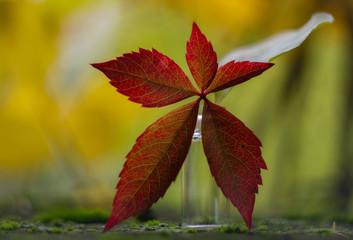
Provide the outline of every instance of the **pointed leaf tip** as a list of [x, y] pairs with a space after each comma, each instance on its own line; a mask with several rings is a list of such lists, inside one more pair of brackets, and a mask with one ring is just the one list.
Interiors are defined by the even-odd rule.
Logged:
[[182, 100], [197, 94], [196, 90], [180, 67], [172, 60], [168, 57], [160, 53], [154, 49], [151, 51], [140, 48], [138, 52], [127, 53], [117, 59], [101, 63], [92, 64], [92, 66], [103, 72], [111, 81], [110, 83], [121, 93], [129, 97], [129, 100], [137, 103], [141, 103], [143, 107], [162, 107]]
[[199, 30], [199, 28], [195, 21], [193, 23], [192, 30], [197, 29]]
[[101, 62], [103, 63], [91, 63], [90, 65], [95, 68], [99, 70], [101, 70], [104, 65], [106, 62]]
[[91, 63], [90, 65], [96, 68], [97, 68], [98, 64], [96, 63]]
[[240, 62], [234, 62], [232, 61], [224, 65], [219, 68], [213, 81], [207, 90], [207, 93], [220, 91], [239, 84], [259, 75], [274, 65], [273, 63], [261, 62], [250, 62], [246, 61]]
[[113, 220], [111, 217], [106, 224], [103, 230], [103, 232], [105, 232], [111, 229], [114, 225], [113, 223], [112, 225]]
[[212, 45], [207, 39], [204, 34], [202, 34], [199, 28], [194, 21], [190, 39], [187, 43], [187, 50], [186, 59], [190, 70], [193, 76], [196, 83], [200, 89], [201, 93], [209, 86], [213, 79], [218, 69], [217, 56], [213, 49]]

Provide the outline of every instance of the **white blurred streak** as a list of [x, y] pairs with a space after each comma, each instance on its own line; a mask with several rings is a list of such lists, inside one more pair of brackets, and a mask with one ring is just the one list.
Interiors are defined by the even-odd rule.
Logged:
[[[264, 62], [268, 62], [276, 57], [297, 47], [309, 36], [311, 32], [319, 26], [326, 23], [332, 23], [334, 20], [333, 16], [330, 14], [322, 12], [314, 13], [311, 18], [300, 28], [296, 30], [289, 30], [283, 31], [273, 35], [266, 39], [254, 44], [236, 49], [230, 52], [220, 59], [219, 66], [221, 66], [229, 62], [234, 61], [243, 61]], [[220, 92], [215, 93], [215, 98], [217, 103], [220, 103], [230, 90], [232, 88], [228, 88]]]
[[300, 28], [296, 30], [289, 30], [283, 31], [271, 36], [268, 38], [257, 43], [252, 45], [239, 48], [232, 51], [225, 55], [220, 61], [220, 66], [221, 66], [231, 61], [250, 61], [267, 62], [283, 53], [291, 50], [299, 46], [310, 34], [310, 33], [320, 25], [324, 23], [332, 23], [334, 19], [331, 14], [325, 13], [315, 13], [306, 24], [305, 24]]
[[61, 31], [58, 41], [58, 54], [57, 59], [49, 69], [46, 81], [47, 89], [50, 95], [58, 105], [60, 112], [60, 118], [63, 119], [73, 108], [79, 97], [81, 97], [90, 89], [98, 85], [88, 81], [91, 68], [89, 64], [93, 62], [106, 54], [107, 50], [111, 48], [115, 40], [117, 26], [119, 25], [120, 7], [119, 1], [94, 1], [77, 8], [65, 17], [62, 22]]

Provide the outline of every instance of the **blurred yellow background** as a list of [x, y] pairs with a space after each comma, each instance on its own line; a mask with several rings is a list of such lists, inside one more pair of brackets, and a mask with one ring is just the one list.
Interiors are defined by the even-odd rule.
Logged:
[[[139, 48], [154, 48], [173, 59], [190, 76], [185, 59], [186, 43], [190, 35], [193, 20], [197, 23], [201, 30], [212, 43], [219, 58], [234, 48], [255, 42], [281, 30], [301, 27], [315, 11], [328, 11], [335, 17], [335, 22], [318, 29], [298, 48], [275, 59], [275, 66], [261, 76], [233, 89], [221, 104], [243, 121], [261, 139], [263, 155], [270, 171], [263, 171], [264, 186], [260, 188], [255, 208], [255, 216], [328, 215], [353, 214], [353, 10], [353, 2], [348, 0], [301, 0], [273, 1], [253, 0], [246, 1], [230, 0], [143, 0], [75, 0], [0, 0], [0, 216], [6, 214], [17, 214], [29, 216], [36, 212], [59, 206], [78, 207], [98, 207], [109, 211], [114, 196], [116, 183], [126, 155], [145, 128], [166, 113], [187, 101], [159, 109], [146, 109], [117, 93], [103, 74], [91, 67], [90, 63], [106, 61]], [[173, 209], [176, 217], [180, 207], [180, 183], [173, 183], [162, 201], [156, 204], [153, 209], [158, 213], [161, 209]]]

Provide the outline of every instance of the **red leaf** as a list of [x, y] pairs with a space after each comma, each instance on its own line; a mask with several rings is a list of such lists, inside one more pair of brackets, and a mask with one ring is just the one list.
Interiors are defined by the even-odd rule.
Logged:
[[207, 41], [206, 37], [202, 34], [195, 22], [193, 25], [192, 32], [189, 42], [187, 44], [187, 50], [186, 59], [191, 72], [193, 76], [195, 81], [201, 90], [201, 93], [207, 88], [213, 79], [216, 73], [218, 67], [216, 54], [213, 50], [211, 43]]
[[210, 170], [216, 181], [218, 186], [222, 189], [223, 193], [238, 209], [250, 230], [251, 226], [251, 220], [255, 199], [255, 195], [258, 191], [258, 184], [262, 184], [260, 172], [260, 168], [267, 169], [266, 165], [261, 155], [260, 145], [262, 146], [260, 141], [241, 121], [221, 107], [206, 100], [203, 110], [202, 129], [203, 147], [210, 166]]
[[135, 52], [130, 53], [111, 61], [93, 64], [91, 65], [100, 70], [111, 80], [111, 84], [116, 87], [119, 92], [128, 96], [131, 101], [140, 103], [145, 107], [159, 107], [171, 104], [181, 100], [198, 94], [193, 86], [185, 74], [175, 62], [166, 56], [153, 49], [153, 51], [143, 49], [139, 49], [139, 53]]
[[219, 68], [216, 74], [214, 79], [211, 84], [207, 89], [207, 93], [219, 91], [233, 86], [244, 82], [260, 74], [266, 70], [274, 65], [273, 63], [251, 62], [246, 61], [240, 62], [233, 62], [233, 61], [226, 64]]
[[255, 199], [255, 195], [258, 191], [258, 184], [262, 184], [260, 168], [266, 169], [266, 165], [261, 155], [261, 142], [241, 121], [221, 107], [209, 102], [206, 98], [207, 94], [221, 90], [241, 83], [260, 74], [274, 64], [269, 63], [249, 62], [231, 62], [218, 69], [217, 58], [212, 46], [194, 22], [191, 36], [187, 46], [186, 60], [193, 76], [200, 89], [199, 94], [185, 74], [173, 60], [155, 50], [149, 51], [144, 49], [124, 55], [115, 60], [91, 65], [103, 72], [111, 81], [110, 83], [121, 93], [128, 96], [130, 100], [141, 104], [145, 107], [159, 107], [171, 104], [192, 96], [199, 96], [198, 100], [183, 106], [166, 115], [146, 129], [144, 133], [139, 136], [133, 148], [128, 155], [117, 186], [118, 190], [114, 201], [112, 214], [105, 227], [104, 232], [121, 221], [146, 211], [155, 202], [164, 195], [171, 182], [174, 181], [188, 152], [196, 122], [200, 99], [205, 99], [202, 124], [203, 146], [213, 176], [226, 197], [237, 207], [249, 228], [251, 228], [251, 220]]
[[143, 134], [139, 136], [136, 143], [133, 148], [127, 156], [127, 160], [122, 171], [119, 176], [121, 178], [117, 186], [118, 190], [114, 202], [114, 208], [111, 216], [105, 227], [104, 232], [118, 223], [132, 216], [135, 216], [149, 209], [151, 205], [164, 195], [171, 182], [174, 181], [188, 152], [196, 122], [198, 110], [199, 100], [197, 101], [187, 104], [169, 113], [147, 128]]

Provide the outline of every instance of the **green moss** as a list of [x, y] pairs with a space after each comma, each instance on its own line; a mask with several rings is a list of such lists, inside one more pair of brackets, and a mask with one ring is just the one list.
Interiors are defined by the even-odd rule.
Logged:
[[219, 232], [230, 233], [236, 232], [234, 228], [230, 226], [223, 226], [221, 227], [216, 229], [215, 231]]
[[[346, 234], [352, 237], [352, 226], [348, 225], [339, 225], [338, 231], [334, 228], [329, 227], [329, 223], [300, 221], [291, 221], [283, 219], [265, 219], [254, 224], [254, 227], [250, 234], [260, 235], [269, 234], [298, 234], [296, 233], [311, 235], [315, 234], [320, 235]], [[67, 222], [58, 218], [59, 219], [54, 219], [46, 224], [42, 224], [41, 222], [30, 221], [26, 220], [22, 222], [11, 221], [7, 220], [0, 220], [0, 233], [6, 234], [11, 230], [11, 234], [19, 232], [38, 233], [42, 234], [59, 233], [65, 233], [70, 235], [73, 233], [67, 233], [75, 230], [75, 233], [94, 232], [100, 232], [102, 224], [79, 224]], [[169, 224], [162, 223], [157, 220], [152, 220], [142, 224], [133, 223], [130, 225], [120, 225], [119, 231], [126, 232], [128, 231], [137, 233], [144, 232], [158, 232], [162, 235], [170, 235], [177, 232], [181, 233], [183, 232], [188, 233], [203, 232], [192, 229], [182, 229], [180, 226], [173, 223]], [[239, 221], [238, 225], [228, 226], [224, 226], [214, 230], [210, 230], [211, 234], [222, 233], [249, 233], [249, 231], [245, 225], [241, 226]]]
[[71, 231], [75, 230], [75, 227], [71, 226], [69, 226], [65, 228], [65, 231]]
[[3, 230], [9, 231], [10, 230], [15, 230], [19, 228], [20, 226], [19, 222], [15, 221], [4, 220], [6, 221], [2, 221], [0, 225], [0, 229]]
[[240, 232], [239, 227], [235, 226], [223, 226], [219, 228], [214, 231], [220, 232], [227, 233], [238, 233]]
[[159, 232], [165, 231], [168, 232], [180, 232], [181, 230], [181, 228], [180, 227], [175, 225], [176, 224], [172, 224], [172, 226], [168, 224], [159, 222], [158, 220], [151, 220], [149, 221], [148, 221], [143, 224], [132, 223], [129, 228], [125, 228], [123, 227], [120, 229], [123, 231], [129, 230], [127, 231], [138, 232], [148, 231]]
[[248, 228], [244, 226], [239, 226], [241, 227], [234, 225], [232, 226], [223, 226], [214, 230], [217, 232], [228, 233], [244, 233], [249, 232]]
[[58, 208], [43, 214], [37, 215], [35, 219], [42, 221], [40, 222], [48, 223], [57, 221], [58, 224], [61, 221], [67, 222], [70, 221], [78, 223], [106, 223], [109, 218], [110, 214], [108, 212], [100, 210], [92, 209], [83, 209], [77, 208], [79, 209]]
[[258, 230], [261, 231], [267, 231], [268, 227], [265, 225], [260, 225], [259, 227], [258, 225]]
[[38, 232], [39, 231], [39, 227], [35, 225], [32, 225], [31, 228], [30, 228], [26, 231], [32, 233], [34, 232]]
[[182, 231], [182, 227], [180, 226], [178, 226], [174, 224], [175, 225], [170, 225], [170, 231], [175, 232], [181, 232]]
[[81, 224], [76, 227], [79, 229], [85, 229], [85, 225], [83, 224]]
[[245, 232], [249, 232], [249, 230], [246, 226], [242, 226], [240, 227], [239, 228], [240, 232], [244, 232], [243, 233]]
[[148, 221], [144, 223], [146, 226], [159, 226], [162, 224], [157, 220], [153, 219], [153, 220]]
[[133, 228], [137, 228], [138, 226], [138, 224], [134, 222], [130, 224], [130, 227]]
[[313, 229], [313, 232], [316, 233], [322, 234], [325, 235], [332, 235], [333, 233], [331, 229], [324, 228], [321, 228], [317, 229]]
[[48, 230], [50, 233], [58, 234], [63, 232], [61, 228], [55, 227], [51, 228]]
[[284, 231], [292, 231], [294, 229], [292, 227], [288, 226], [284, 228]]

